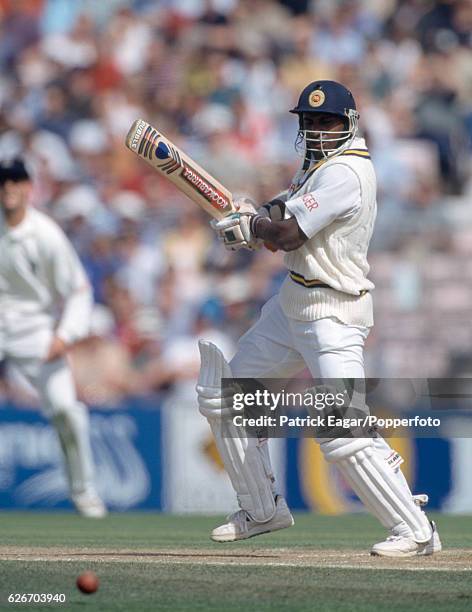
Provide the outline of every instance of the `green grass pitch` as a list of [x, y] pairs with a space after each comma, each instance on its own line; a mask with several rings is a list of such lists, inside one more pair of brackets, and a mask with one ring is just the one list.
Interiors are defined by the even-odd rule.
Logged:
[[[210, 542], [208, 532], [219, 520], [214, 517], [179, 517], [147, 513], [115, 514], [101, 521], [86, 520], [71, 514], [11, 513], [5, 512], [0, 515], [0, 610], [93, 610], [152, 611], [211, 610], [216, 612], [297, 610], [314, 611], [431, 611], [442, 610], [450, 612], [472, 610], [472, 517], [436, 516], [445, 551], [432, 557], [397, 560], [371, 558], [368, 553], [371, 544], [384, 538], [384, 530], [371, 518], [364, 515], [329, 517], [298, 513], [295, 527], [242, 542], [224, 545]], [[12, 593], [65, 593], [67, 604], [9, 604], [7, 598]], [[75, 587], [76, 575], [88, 569], [95, 571], [101, 580], [98, 592], [89, 596], [81, 594]]]

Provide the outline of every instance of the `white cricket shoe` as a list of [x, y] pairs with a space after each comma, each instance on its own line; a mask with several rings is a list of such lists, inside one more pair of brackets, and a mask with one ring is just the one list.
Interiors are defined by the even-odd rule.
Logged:
[[294, 525], [294, 520], [284, 498], [279, 495], [275, 499], [276, 507], [276, 512], [273, 518], [268, 521], [263, 523], [254, 521], [245, 510], [240, 510], [232, 514], [228, 518], [228, 522], [214, 529], [211, 534], [211, 539], [217, 542], [229, 542], [246, 539], [259, 535], [290, 527]]
[[83, 492], [83, 493], [72, 495], [71, 500], [80, 515], [87, 518], [104, 518], [107, 514], [107, 510], [105, 505], [99, 496], [93, 492]]
[[375, 544], [371, 551], [371, 555], [396, 558], [401, 558], [417, 556], [425, 556], [440, 552], [443, 548], [434, 521], [430, 521], [432, 532], [431, 538], [428, 542], [420, 544], [411, 538], [403, 536], [394, 535], [390, 536], [383, 542]]

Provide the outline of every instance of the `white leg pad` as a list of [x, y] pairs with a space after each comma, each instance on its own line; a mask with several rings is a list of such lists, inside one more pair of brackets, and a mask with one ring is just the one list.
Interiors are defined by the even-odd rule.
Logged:
[[379, 435], [377, 435], [373, 440], [374, 449], [384, 460], [391, 469], [400, 485], [407, 491], [409, 495], [412, 495], [408, 482], [403, 474], [400, 466], [404, 461], [400, 454], [390, 447], [390, 446], [384, 438]]
[[275, 480], [271, 469], [267, 440], [248, 438], [243, 428], [235, 426], [228, 417], [231, 408], [225, 403], [221, 387], [221, 378], [232, 378], [231, 370], [222, 353], [213, 343], [200, 341], [201, 368], [197, 388], [200, 412], [206, 417], [212, 430], [219, 453], [235, 490], [241, 507], [248, 512], [255, 521], [264, 522], [271, 520], [276, 512], [273, 488]]
[[400, 485], [391, 469], [375, 451], [372, 440], [368, 438], [330, 439], [319, 440], [324, 455], [327, 461], [336, 464], [346, 480], [369, 511], [389, 530], [404, 530], [404, 525], [411, 533], [412, 538], [419, 543], [428, 542], [431, 537], [431, 528], [425, 515], [414, 502], [410, 494]]

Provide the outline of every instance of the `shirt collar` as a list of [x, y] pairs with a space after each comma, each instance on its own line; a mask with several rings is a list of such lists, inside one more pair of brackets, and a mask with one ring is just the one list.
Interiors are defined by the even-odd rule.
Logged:
[[8, 226], [5, 219], [4, 214], [0, 212], [0, 232], [7, 235], [11, 238], [15, 240], [21, 240], [27, 235], [31, 234], [33, 229], [34, 225], [33, 215], [30, 208], [28, 207], [24, 218], [21, 223], [13, 227]]

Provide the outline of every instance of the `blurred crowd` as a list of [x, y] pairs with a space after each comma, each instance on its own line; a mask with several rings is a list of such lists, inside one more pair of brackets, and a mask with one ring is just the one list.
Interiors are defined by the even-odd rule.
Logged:
[[167, 392], [180, 379], [193, 379], [198, 367], [197, 338], [212, 337], [230, 355], [238, 336], [248, 328], [265, 300], [276, 292], [285, 274], [281, 254], [268, 252], [228, 254], [215, 239], [206, 215], [124, 147], [124, 135], [138, 116], [156, 125], [235, 193], [262, 203], [287, 187], [300, 162], [293, 148], [298, 120], [288, 113], [305, 84], [322, 77], [341, 81], [353, 91], [361, 114], [361, 128], [371, 151], [379, 181], [379, 214], [370, 256], [376, 320], [367, 345], [367, 371], [372, 377], [466, 375], [472, 372], [472, 7], [470, 0], [106, 0], [0, 0], [0, 158], [25, 153], [35, 172], [34, 202], [59, 222], [76, 247], [92, 283], [96, 302], [91, 337], [77, 346], [72, 354], [81, 396], [93, 404], [113, 405], [129, 393]]

